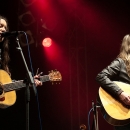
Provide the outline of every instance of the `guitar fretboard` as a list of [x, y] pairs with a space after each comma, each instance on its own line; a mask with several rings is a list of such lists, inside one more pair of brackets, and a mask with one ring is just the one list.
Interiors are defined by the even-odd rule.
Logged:
[[43, 75], [45, 76], [40, 76], [40, 81], [45, 82], [50, 80], [48, 75]]
[[[23, 80], [19, 80], [14, 82], [2, 85], [5, 86], [3, 88], [5, 93], [6, 92], [7, 92], [19, 89], [25, 87], [26, 87], [26, 85]], [[40, 81], [45, 82], [50, 80], [48, 75], [43, 75], [45, 76], [40, 76]]]
[[4, 84], [4, 87], [3, 88], [5, 92], [16, 90], [27, 86], [26, 85], [24, 82], [23, 84], [23, 80], [18, 80], [20, 81], [16, 81], [8, 84]]

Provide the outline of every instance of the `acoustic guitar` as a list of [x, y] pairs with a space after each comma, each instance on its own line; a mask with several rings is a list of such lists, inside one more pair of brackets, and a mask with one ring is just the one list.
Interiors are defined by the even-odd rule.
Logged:
[[[105, 120], [112, 125], [118, 126], [123, 125], [130, 123], [130, 106], [126, 106], [119, 101], [114, 98], [109, 94], [101, 87], [99, 89], [99, 101], [101, 104], [101, 112]], [[128, 84], [116, 81], [113, 82], [116, 83], [122, 90], [126, 92], [130, 95], [130, 85]]]
[[[0, 108], [6, 108], [12, 105], [16, 102], [16, 94], [15, 90], [17, 90], [21, 88], [26, 87], [26, 83], [25, 85], [24, 80], [21, 80], [13, 82], [12, 81], [10, 77], [6, 71], [2, 70], [0, 70], [0, 85], [3, 89], [4, 90], [4, 94], [0, 95]], [[61, 81], [62, 79], [62, 77], [59, 71], [55, 70], [55, 71], [52, 70], [48, 75], [40, 76], [40, 80], [43, 82], [50, 81], [54, 82], [52, 81]]]

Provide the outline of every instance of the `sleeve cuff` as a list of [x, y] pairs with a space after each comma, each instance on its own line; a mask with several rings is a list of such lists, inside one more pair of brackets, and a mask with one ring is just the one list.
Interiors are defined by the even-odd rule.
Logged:
[[119, 95], [124, 91], [120, 89], [117, 93]]

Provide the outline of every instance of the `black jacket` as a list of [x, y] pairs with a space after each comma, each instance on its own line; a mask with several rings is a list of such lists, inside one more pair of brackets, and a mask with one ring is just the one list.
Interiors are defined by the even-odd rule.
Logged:
[[119, 97], [117, 96], [122, 92], [121, 88], [118, 88], [120, 87], [113, 82], [114, 81], [119, 81], [130, 84], [130, 78], [127, 73], [126, 68], [126, 66], [124, 62], [121, 58], [116, 58], [113, 62], [99, 73], [96, 78], [97, 81], [101, 86], [103, 88], [109, 93], [114, 96], [115, 96]]

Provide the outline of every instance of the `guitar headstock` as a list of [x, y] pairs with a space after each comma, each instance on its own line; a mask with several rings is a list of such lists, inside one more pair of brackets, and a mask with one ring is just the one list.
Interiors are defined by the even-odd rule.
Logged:
[[55, 70], [51, 70], [48, 75], [51, 82], [52, 80], [52, 82], [55, 81], [61, 81], [62, 79], [61, 73], [59, 71]]

